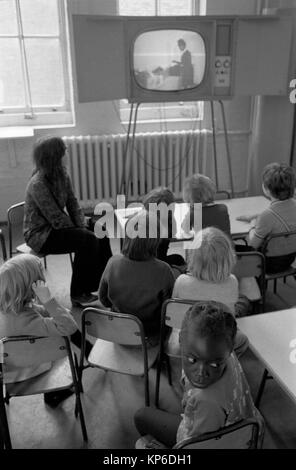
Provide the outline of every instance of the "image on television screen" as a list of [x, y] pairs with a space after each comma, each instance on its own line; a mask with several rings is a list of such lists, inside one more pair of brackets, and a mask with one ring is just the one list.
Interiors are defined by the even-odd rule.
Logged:
[[134, 77], [138, 85], [148, 90], [176, 91], [195, 88], [202, 82], [205, 73], [206, 57], [206, 52], [204, 40], [200, 34], [194, 31], [169, 29], [165, 30], [161, 29], [142, 33], [135, 39], [133, 54]]

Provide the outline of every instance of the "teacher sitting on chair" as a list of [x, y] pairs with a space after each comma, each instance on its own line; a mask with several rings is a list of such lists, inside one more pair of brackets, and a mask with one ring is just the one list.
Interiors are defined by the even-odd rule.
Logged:
[[34, 147], [33, 157], [35, 168], [26, 190], [24, 225], [24, 235], [26, 243], [36, 252], [45, 255], [75, 252], [70, 291], [71, 299], [73, 304], [84, 306], [98, 298], [90, 293], [98, 289], [101, 276], [108, 260], [112, 255], [108, 237], [100, 239], [85, 227], [84, 217], [73, 191], [71, 182], [66, 169], [66, 146], [60, 137], [46, 137], [39, 140]]

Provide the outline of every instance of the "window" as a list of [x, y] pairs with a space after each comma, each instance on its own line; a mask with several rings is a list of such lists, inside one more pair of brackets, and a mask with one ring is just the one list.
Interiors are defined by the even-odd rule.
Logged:
[[64, 0], [0, 0], [0, 126], [30, 126], [34, 127], [59, 125], [72, 123], [71, 101], [71, 89], [69, 75], [69, 53], [66, 38], [67, 27], [66, 22], [66, 4]]
[[[118, 0], [118, 14], [129, 16], [154, 16], [160, 15], [167, 16], [171, 15], [176, 16], [183, 15], [204, 14], [204, 7], [205, 1], [193, 0]], [[138, 116], [138, 122], [146, 123], [157, 121], [164, 123], [172, 121], [187, 121], [192, 122], [195, 118], [199, 121], [203, 119], [203, 102], [172, 102], [170, 103], [156, 103], [142, 104], [139, 109]], [[120, 100], [120, 117], [123, 124], [128, 124], [130, 107], [127, 100]]]

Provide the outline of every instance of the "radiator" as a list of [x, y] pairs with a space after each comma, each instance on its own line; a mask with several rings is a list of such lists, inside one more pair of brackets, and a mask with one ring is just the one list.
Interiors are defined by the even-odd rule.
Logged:
[[[130, 155], [131, 161], [131, 166], [129, 190], [129, 201], [136, 201], [153, 188], [159, 186], [168, 186], [177, 197], [181, 197], [184, 179], [196, 172], [203, 172], [206, 159], [207, 131], [181, 131], [183, 132], [149, 133], [136, 134], [133, 155]], [[119, 192], [122, 176], [126, 137], [125, 133], [116, 135], [92, 136], [79, 136], [63, 137], [64, 141], [68, 148], [70, 162], [69, 163], [70, 174], [76, 195], [80, 204], [84, 208], [92, 207], [100, 201], [108, 201], [116, 204], [116, 197]]]

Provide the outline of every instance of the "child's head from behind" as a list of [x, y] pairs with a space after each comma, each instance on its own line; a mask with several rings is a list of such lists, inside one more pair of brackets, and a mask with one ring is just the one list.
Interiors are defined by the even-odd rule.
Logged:
[[127, 223], [125, 228], [126, 230], [122, 248], [122, 254], [132, 260], [137, 261], [145, 261], [156, 257], [159, 244], [158, 231], [158, 225], [157, 220], [149, 217], [149, 214], [145, 209], [131, 218]]
[[187, 312], [183, 321], [180, 336], [180, 340], [182, 355], [182, 363], [184, 372], [191, 384], [198, 388], [205, 388], [214, 383], [221, 378], [225, 369], [227, 361], [233, 349], [235, 336], [237, 329], [236, 320], [225, 305], [221, 303], [212, 301], [198, 301]]
[[198, 248], [190, 250], [189, 255], [188, 270], [193, 276], [200, 280], [217, 283], [226, 281], [229, 277], [235, 264], [236, 259], [232, 244], [228, 236], [220, 230], [214, 227], [209, 227], [196, 233], [195, 242]]
[[143, 201], [144, 206], [147, 211], [149, 208], [149, 204], [152, 203], [161, 204], [159, 203], [164, 203], [167, 205], [169, 205], [175, 202], [175, 198], [173, 193], [169, 188], [165, 187], [158, 187], [153, 189], [148, 193], [144, 196]]
[[[158, 220], [161, 225], [161, 231], [165, 226], [167, 229], [167, 234], [171, 237], [171, 226], [175, 223], [174, 219], [175, 197], [172, 191], [166, 187], [158, 187], [153, 189], [143, 198], [143, 202], [145, 209], [151, 213], [157, 211]], [[166, 237], [166, 232], [161, 232], [163, 237]]]
[[293, 197], [295, 189], [296, 182], [294, 170], [293, 168], [285, 164], [275, 163], [271, 163], [265, 167], [262, 176], [263, 191], [265, 192], [266, 196], [271, 196], [278, 200], [285, 200]]
[[4, 313], [17, 313], [21, 312], [25, 305], [31, 301], [33, 297], [32, 284], [39, 280], [45, 281], [44, 273], [41, 261], [38, 257], [28, 254], [20, 254], [6, 261], [0, 268], [0, 310]]
[[208, 204], [213, 202], [215, 197], [216, 189], [215, 185], [212, 180], [208, 177], [204, 175], [200, 174], [194, 174], [186, 179], [184, 184], [183, 191], [183, 197], [184, 201], [191, 204], [196, 203]]

